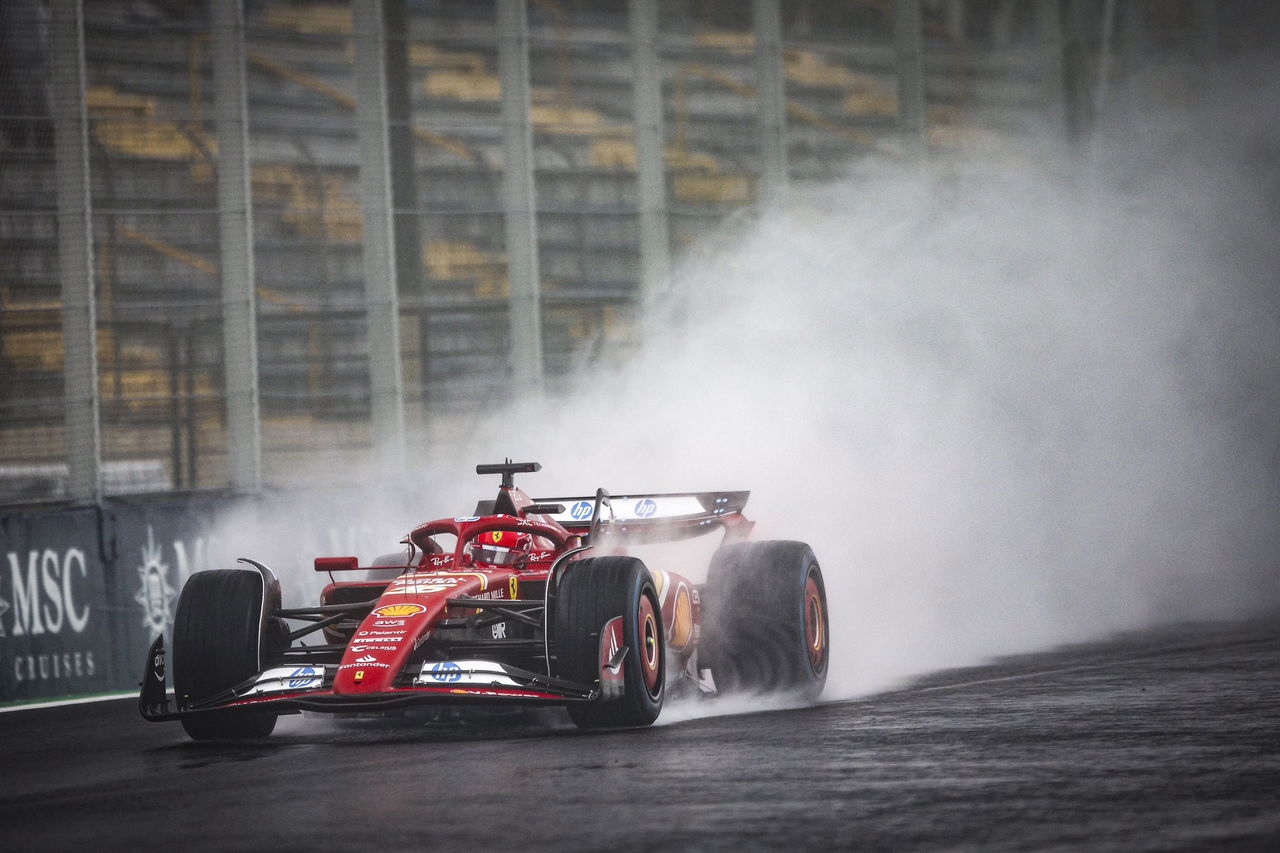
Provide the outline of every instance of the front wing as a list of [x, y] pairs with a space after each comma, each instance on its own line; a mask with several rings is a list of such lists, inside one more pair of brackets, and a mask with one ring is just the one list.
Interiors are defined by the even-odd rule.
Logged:
[[141, 715], [149, 721], [164, 721], [211, 712], [262, 711], [293, 714], [302, 710], [335, 713], [394, 710], [417, 705], [465, 703], [476, 704], [567, 704], [592, 701], [599, 696], [599, 687], [555, 678], [492, 661], [474, 660], [450, 661], [426, 661], [417, 673], [404, 672], [390, 690], [378, 693], [351, 695], [336, 694], [331, 690], [337, 664], [271, 667], [223, 693], [194, 700], [180, 707], [176, 697], [170, 695], [166, 685], [164, 644], [162, 635], [151, 645], [138, 702]]

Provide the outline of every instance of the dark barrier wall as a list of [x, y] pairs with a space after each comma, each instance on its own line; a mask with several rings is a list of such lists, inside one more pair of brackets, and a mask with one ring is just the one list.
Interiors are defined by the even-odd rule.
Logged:
[[207, 533], [218, 515], [235, 504], [233, 500], [205, 500], [180, 504], [110, 505], [100, 508], [0, 516], [0, 689], [0, 703], [136, 688], [147, 647], [156, 635], [170, 630], [179, 591], [189, 573], [207, 568]]
[[111, 652], [114, 647], [112, 632], [118, 605], [109, 591], [108, 574], [102, 556], [100, 510], [88, 509], [49, 514], [3, 516], [0, 520], [3, 565], [0, 569], [0, 701], [94, 692], [121, 686], [123, 674]]
[[[137, 688], [149, 644], [159, 633], [170, 634], [180, 591], [193, 571], [235, 567], [235, 557], [252, 556], [265, 560], [282, 577], [286, 603], [295, 607], [308, 601], [319, 583], [310, 562], [317, 555], [371, 556], [396, 550], [396, 543], [420, 518], [409, 517], [398, 524], [377, 513], [370, 522], [361, 497], [347, 494], [299, 496], [279, 493], [255, 498], [203, 498], [174, 503], [109, 503], [97, 508], [0, 515], [0, 704]], [[275, 521], [254, 527], [236, 542], [218, 540], [222, 521], [235, 530], [266, 519]], [[417, 502], [403, 495], [398, 502], [411, 508]]]
[[0, 542], [4, 542], [3, 564], [0, 568], [0, 650], [0, 699], [25, 699], [109, 689], [119, 684], [120, 675], [112, 655], [111, 628], [115, 606], [108, 591], [108, 578], [102, 558], [100, 510], [78, 510], [51, 515], [20, 515], [0, 517]]
[[112, 505], [102, 510], [104, 555], [107, 566], [108, 595], [118, 608], [112, 637], [119, 670], [126, 676], [118, 683], [123, 689], [136, 686], [146, 651], [157, 634], [165, 633], [168, 641], [180, 589], [191, 572], [212, 568], [208, 561], [209, 532], [215, 521], [235, 503], [228, 500], [201, 500], [180, 504], [136, 505]]

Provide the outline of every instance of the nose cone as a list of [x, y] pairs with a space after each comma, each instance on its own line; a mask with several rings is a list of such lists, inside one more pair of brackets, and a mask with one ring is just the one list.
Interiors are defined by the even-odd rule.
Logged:
[[445, 616], [449, 599], [459, 596], [474, 596], [483, 593], [492, 581], [485, 573], [455, 573], [411, 572], [400, 576], [390, 583], [372, 610], [352, 636], [335, 677], [333, 689], [337, 695], [357, 695], [390, 691], [415, 650]]

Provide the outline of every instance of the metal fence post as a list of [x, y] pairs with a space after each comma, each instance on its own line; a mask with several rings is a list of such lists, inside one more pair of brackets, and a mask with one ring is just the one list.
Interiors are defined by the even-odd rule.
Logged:
[[238, 490], [255, 491], [261, 487], [261, 452], [252, 203], [249, 155], [243, 7], [242, 0], [221, 0], [212, 4], [214, 111], [218, 148], [217, 189], [218, 200], [227, 422], [227, 446], [231, 487]]
[[405, 452], [405, 434], [402, 369], [399, 336], [399, 315], [390, 166], [390, 137], [385, 49], [385, 32], [382, 0], [354, 0], [353, 7], [356, 52], [357, 132], [359, 143], [360, 189], [363, 217], [363, 269], [366, 293], [372, 428], [379, 467], [398, 469], [403, 463]]
[[543, 377], [543, 353], [534, 171], [530, 107], [529, 39], [526, 0], [497, 0], [497, 34], [501, 91], [501, 118], [503, 137], [504, 163], [502, 188], [505, 217], [505, 236], [508, 268], [512, 379], [518, 388], [541, 389]]
[[755, 61], [758, 93], [757, 114], [757, 127], [761, 150], [761, 170], [759, 199], [761, 204], [785, 201], [789, 188], [785, 87], [780, 6], [779, 0], [754, 0], [753, 21], [755, 32]]
[[96, 311], [92, 216], [82, 2], [78, 0], [56, 0], [52, 5], [53, 86], [51, 104], [54, 116], [57, 187], [58, 252], [63, 318], [65, 431], [68, 465], [67, 498], [77, 502], [98, 502], [102, 496], [99, 384], [97, 374]]
[[658, 0], [630, 0], [628, 17], [630, 26], [638, 199], [641, 281], [640, 306], [645, 309], [657, 302], [670, 286], [670, 255], [664, 151], [664, 127], [661, 56], [659, 51]]
[[897, 76], [898, 118], [904, 146], [909, 156], [916, 158], [923, 156], [926, 148], [925, 84], [921, 0], [896, 0], [894, 10], [894, 45]]
[[1066, 64], [1064, 60], [1064, 39], [1062, 15], [1062, 0], [1037, 0], [1034, 8], [1037, 37], [1041, 66], [1041, 98], [1051, 126], [1055, 132], [1064, 132], [1069, 130], [1066, 90]]

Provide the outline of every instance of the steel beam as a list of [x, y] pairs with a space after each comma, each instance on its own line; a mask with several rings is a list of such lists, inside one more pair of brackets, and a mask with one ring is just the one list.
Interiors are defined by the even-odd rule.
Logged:
[[360, 169], [360, 191], [363, 219], [363, 272], [365, 279], [372, 427], [377, 463], [383, 471], [402, 469], [405, 453], [405, 426], [399, 329], [399, 313], [390, 164], [390, 139], [385, 32], [382, 0], [353, 0], [357, 103], [356, 114]]
[[664, 148], [663, 78], [660, 52], [657, 0], [630, 0], [629, 7], [638, 198], [641, 275], [639, 303], [644, 310], [660, 301], [670, 287], [670, 248]]
[[529, 34], [525, 0], [497, 0], [497, 34], [501, 91], [501, 114], [504, 160], [502, 189], [509, 288], [511, 378], [517, 388], [535, 391], [541, 388], [543, 380], [543, 350], [533, 151], [530, 112]]
[[785, 91], [781, 18], [779, 0], [754, 0], [753, 19], [755, 34], [755, 65], [758, 93], [757, 113], [756, 117], [761, 159], [761, 169], [759, 198], [762, 205], [785, 202], [789, 187]]
[[925, 106], [925, 76], [921, 0], [894, 0], [894, 43], [897, 85], [899, 127], [906, 153], [911, 157], [922, 157], [926, 151], [927, 129]]
[[212, 3], [214, 112], [218, 149], [217, 189], [219, 217], [225, 385], [227, 420], [227, 447], [231, 488], [242, 491], [257, 491], [261, 486], [261, 454], [252, 201], [250, 176], [243, 6], [242, 0], [226, 0]]
[[59, 272], [63, 310], [62, 328], [64, 352], [64, 418], [68, 467], [67, 498], [78, 503], [96, 503], [102, 498], [99, 383], [97, 375], [96, 309], [88, 127], [82, 3], [78, 0], [56, 0], [51, 4], [53, 63], [51, 108], [54, 113]]
[[1051, 127], [1057, 132], [1070, 133], [1068, 110], [1066, 80], [1065, 43], [1062, 10], [1062, 0], [1037, 0], [1034, 10], [1041, 69], [1041, 99]]

